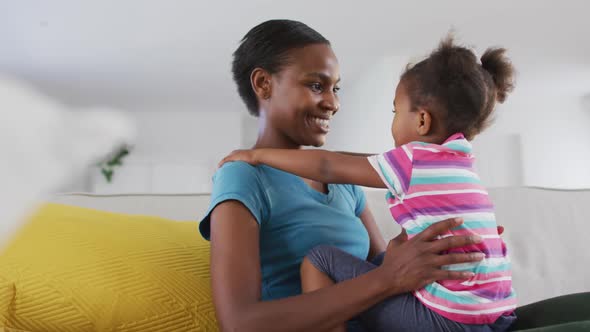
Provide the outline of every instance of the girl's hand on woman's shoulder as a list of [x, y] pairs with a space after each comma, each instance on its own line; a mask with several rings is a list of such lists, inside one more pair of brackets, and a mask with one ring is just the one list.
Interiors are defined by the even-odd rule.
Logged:
[[258, 165], [259, 163], [256, 157], [256, 150], [251, 149], [247, 150], [234, 150], [220, 162], [219, 161], [218, 167], [220, 167], [224, 164], [228, 162], [238, 161], [242, 161], [248, 163], [252, 165]]

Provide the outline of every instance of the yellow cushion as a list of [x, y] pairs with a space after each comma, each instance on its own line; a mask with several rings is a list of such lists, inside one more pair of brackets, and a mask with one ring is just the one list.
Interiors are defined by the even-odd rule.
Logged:
[[39, 210], [0, 256], [0, 330], [57, 331], [218, 331], [210, 293], [209, 256], [209, 244], [199, 236], [197, 222], [180, 222], [153, 217], [118, 214], [56, 204], [47, 204]]

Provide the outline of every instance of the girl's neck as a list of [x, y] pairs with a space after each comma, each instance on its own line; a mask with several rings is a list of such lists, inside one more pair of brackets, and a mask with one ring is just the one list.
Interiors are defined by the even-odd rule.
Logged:
[[440, 131], [436, 131], [424, 136], [418, 136], [413, 140], [416, 141], [434, 144], [441, 145], [451, 136], [445, 132]]

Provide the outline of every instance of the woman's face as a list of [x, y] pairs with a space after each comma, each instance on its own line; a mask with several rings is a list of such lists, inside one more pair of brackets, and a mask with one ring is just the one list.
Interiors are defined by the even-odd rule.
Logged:
[[272, 87], [270, 98], [265, 103], [267, 121], [266, 125], [272, 127], [295, 145], [322, 146], [330, 129], [330, 120], [338, 110], [340, 105], [337, 93], [340, 78], [338, 61], [330, 46], [323, 44], [315, 44], [290, 51], [290, 62], [278, 73], [272, 75]]

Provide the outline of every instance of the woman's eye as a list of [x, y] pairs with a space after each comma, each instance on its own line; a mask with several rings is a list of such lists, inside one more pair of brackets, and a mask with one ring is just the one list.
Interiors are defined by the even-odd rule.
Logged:
[[310, 87], [312, 91], [316, 92], [320, 92], [322, 91], [322, 87], [320, 83], [313, 83], [309, 85], [311, 86]]
[[340, 87], [334, 87], [333, 91], [334, 93], [338, 93], [340, 91]]
[[394, 109], [392, 109], [392, 113], [395, 114], [396, 114], [396, 110]]

